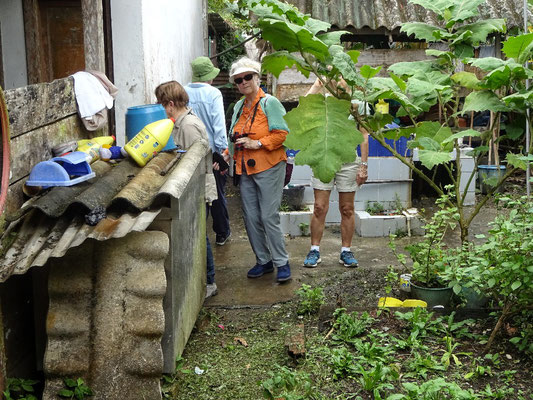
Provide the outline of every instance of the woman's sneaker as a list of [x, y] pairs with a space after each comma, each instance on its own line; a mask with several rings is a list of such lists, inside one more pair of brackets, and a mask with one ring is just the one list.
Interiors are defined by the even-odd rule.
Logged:
[[304, 261], [304, 267], [313, 268], [317, 266], [317, 264], [321, 262], [320, 253], [318, 250], [311, 250], [307, 255]]
[[358, 262], [355, 258], [353, 252], [349, 251], [342, 251], [340, 255], [339, 263], [340, 263], [347, 267], [351, 267], [353, 268], [358, 266]]

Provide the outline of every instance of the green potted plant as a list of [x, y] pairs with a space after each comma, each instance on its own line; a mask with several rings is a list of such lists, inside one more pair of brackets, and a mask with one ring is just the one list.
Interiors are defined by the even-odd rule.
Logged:
[[[443, 242], [445, 234], [456, 227], [459, 216], [456, 208], [447, 207], [448, 195], [443, 195], [436, 202], [439, 208], [424, 226], [425, 234], [422, 240], [405, 247], [412, 261], [412, 276], [410, 281], [411, 295], [416, 298], [427, 302], [429, 308], [438, 305], [449, 306], [453, 291], [452, 287], [446, 277], [445, 272], [450, 262], [454, 259], [455, 249], [448, 249]], [[393, 251], [402, 265], [407, 268], [406, 257], [402, 254], [395, 252], [395, 245], [391, 245]]]

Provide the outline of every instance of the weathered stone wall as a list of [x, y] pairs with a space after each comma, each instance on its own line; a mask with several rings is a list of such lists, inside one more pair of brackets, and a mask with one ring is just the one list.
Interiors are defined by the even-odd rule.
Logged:
[[169, 237], [161, 231], [131, 232], [124, 238], [98, 242], [91, 241], [70, 251], [61, 259], [52, 261], [49, 279], [49, 289], [50, 305], [46, 324], [48, 340], [44, 363], [45, 374], [47, 379], [43, 399], [61, 399], [57, 394], [64, 386], [63, 378], [82, 378], [93, 391], [95, 400], [114, 399], [161, 399], [159, 382], [163, 369], [163, 359], [161, 343], [164, 327], [163, 299], [166, 289], [164, 262], [169, 252]]

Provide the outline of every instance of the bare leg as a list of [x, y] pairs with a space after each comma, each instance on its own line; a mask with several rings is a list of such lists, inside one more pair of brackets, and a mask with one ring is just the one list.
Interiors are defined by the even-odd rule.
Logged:
[[311, 232], [311, 245], [320, 245], [321, 239], [322, 238], [324, 229], [326, 216], [329, 208], [329, 199], [331, 191], [325, 190], [320, 190], [314, 189], [314, 210], [312, 215], [310, 228]]
[[[342, 247], [350, 247], [354, 233], [355, 227], [354, 200], [355, 196], [355, 192], [339, 192], [339, 208], [341, 215], [341, 229]], [[315, 197], [316, 200], [316, 194]]]

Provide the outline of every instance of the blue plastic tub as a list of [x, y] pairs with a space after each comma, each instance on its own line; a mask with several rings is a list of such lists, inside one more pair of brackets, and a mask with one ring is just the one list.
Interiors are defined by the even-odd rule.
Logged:
[[[369, 157], [392, 157], [393, 155], [389, 150], [384, 147], [376, 140], [369, 136]], [[407, 148], [408, 138], [402, 137], [396, 141], [396, 149], [400, 155], [411, 157], [411, 150]], [[386, 143], [387, 143], [394, 148], [394, 139], [386, 139]], [[360, 157], [360, 149], [358, 146], [357, 151]]]
[[[127, 109], [126, 116], [126, 122], [125, 120], [127, 142], [130, 140], [147, 125], [151, 123], [162, 119], [166, 119], [167, 117], [164, 107], [160, 104], [149, 104], [147, 105], [142, 105], [130, 107]], [[162, 150], [163, 151], [171, 150], [176, 148], [172, 135], [171, 135], [166, 145]]]
[[[488, 193], [493, 187], [484, 182], [490, 179], [494, 182], [506, 173], [506, 166], [502, 165], [497, 166], [495, 165], [478, 165], [478, 179], [481, 193], [484, 194]], [[496, 192], [500, 192], [503, 185], [498, 188]]]

